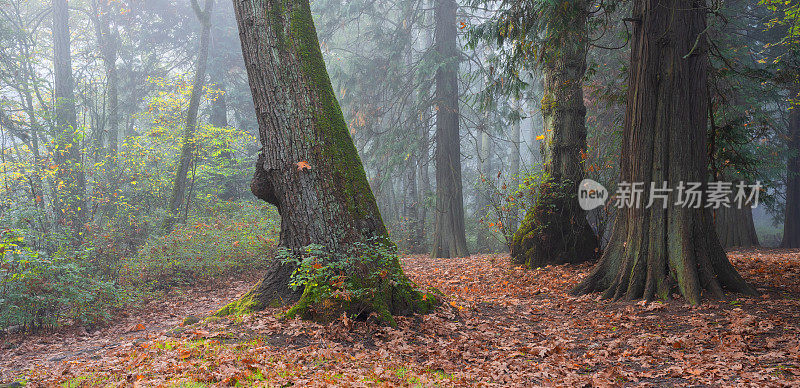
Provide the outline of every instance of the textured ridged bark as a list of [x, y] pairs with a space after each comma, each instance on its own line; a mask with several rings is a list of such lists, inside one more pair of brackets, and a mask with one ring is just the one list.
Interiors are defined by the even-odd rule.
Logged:
[[[312, 244], [323, 245], [328, 251], [345, 253], [353, 244], [375, 242], [391, 245], [377, 205], [333, 90], [321, 54], [308, 0], [233, 0], [246, 67], [259, 125], [259, 133], [263, 148], [256, 165], [251, 190], [259, 198], [276, 206], [281, 216], [280, 246], [294, 251]], [[294, 266], [276, 261], [259, 285], [240, 300], [224, 308], [220, 314], [262, 309], [271, 305], [299, 302], [292, 311], [308, 302], [288, 287]], [[407, 288], [408, 282], [391, 285], [387, 282], [388, 292], [378, 295], [371, 305], [379, 313], [400, 314], [420, 310], [422, 295]], [[309, 317], [311, 310], [297, 312], [300, 316]], [[397, 271], [401, 272], [399, 262], [395, 262]]]
[[752, 212], [750, 205], [746, 205], [741, 209], [734, 207], [728, 208], [722, 207], [715, 212], [715, 228], [721, 244], [724, 248], [731, 248], [736, 247], [743, 248], [760, 246], [755, 228]]
[[[707, 57], [707, 43], [704, 35], [707, 9], [705, 1], [646, 0], [634, 3], [631, 61], [621, 161], [620, 181], [635, 182], [666, 182], [670, 188], [677, 188], [680, 182], [705, 182], [708, 176], [708, 157], [706, 151], [706, 132], [708, 120]], [[723, 288], [734, 292], [755, 293], [730, 263], [713, 229], [711, 213], [707, 208], [694, 209], [676, 206], [672, 199], [665, 210], [659, 200], [652, 208], [636, 207], [620, 209], [609, 244], [597, 265], [573, 292], [578, 293], [602, 292], [604, 298], [640, 299], [667, 298], [676, 287], [689, 303], [698, 305], [704, 292], [713, 297], [723, 297]], [[650, 195], [645, 192], [641, 201], [646, 205]]]
[[196, 62], [196, 70], [186, 118], [182, 143], [181, 153], [169, 203], [169, 214], [164, 222], [164, 230], [169, 233], [173, 228], [185, 200], [188, 174], [196, 147], [194, 136], [201, 97], [204, 93], [204, 89], [209, 48], [211, 24], [210, 18], [213, 8], [214, 0], [205, 0], [204, 10], [200, 10], [196, 0], [192, 0], [192, 5], [201, 26], [201, 36], [198, 54]]
[[79, 139], [74, 94], [74, 84], [71, 66], [70, 38], [68, 6], [66, 0], [53, 0], [53, 24], [52, 28], [54, 48], [54, 103], [57, 131], [54, 161], [58, 165], [57, 178], [57, 186], [55, 190], [55, 212], [56, 222], [60, 225], [65, 225], [70, 232], [70, 239], [75, 246], [82, 242], [82, 233], [86, 216], [85, 193], [86, 180], [83, 168], [81, 146]]
[[[800, 248], [800, 106], [795, 106], [790, 113], [790, 132], [788, 146], [789, 151], [791, 154], [787, 161], [786, 200], [785, 212], [784, 231], [781, 248]], [[794, 96], [798, 96], [796, 88]]]
[[464, 218], [459, 128], [458, 83], [458, 71], [460, 54], [458, 49], [456, 15], [458, 5], [455, 0], [436, 0], [434, 10], [435, 28], [434, 47], [442, 63], [437, 70], [435, 78], [436, 144], [435, 156], [436, 188], [435, 228], [431, 256], [435, 258], [442, 257], [465, 257], [469, 255], [466, 242]]
[[588, 45], [588, 1], [567, 1], [559, 10], [560, 14], [547, 17], [568, 20], [569, 29], [564, 31], [548, 31], [543, 54], [544, 94], [541, 105], [545, 139], [542, 145], [542, 152], [547, 178], [539, 188], [535, 202], [513, 237], [511, 254], [514, 261], [534, 268], [550, 264], [577, 263], [596, 259], [599, 251], [599, 242], [577, 200], [578, 185], [584, 178], [584, 166], [582, 154], [586, 149], [586, 110], [583, 100], [583, 79], [586, 69], [586, 57]]

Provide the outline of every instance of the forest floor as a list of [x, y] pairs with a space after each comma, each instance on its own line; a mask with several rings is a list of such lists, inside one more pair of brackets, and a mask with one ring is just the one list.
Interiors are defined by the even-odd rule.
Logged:
[[799, 386], [800, 378], [800, 250], [757, 250], [730, 252], [731, 259], [744, 276], [762, 292], [761, 297], [732, 296], [692, 308], [680, 300], [653, 303], [600, 301], [596, 295], [571, 297], [566, 292], [590, 270], [590, 265], [558, 266], [529, 270], [512, 265], [507, 256], [489, 255], [434, 260], [420, 256], [403, 259], [404, 270], [421, 286], [434, 286], [446, 295], [443, 305], [427, 316], [398, 317], [398, 329], [342, 318], [327, 325], [276, 318], [277, 309], [237, 318], [208, 319], [196, 324], [180, 326], [185, 315], [205, 316], [247, 290], [257, 279], [227, 280], [163, 297], [118, 318], [111, 326], [92, 332], [76, 329], [24, 337], [19, 335], [2, 339], [0, 354], [0, 382], [22, 377], [32, 386], [91, 386], [95, 385], [189, 387], [230, 385], [281, 386], [648, 386], [702, 385], [713, 386]]

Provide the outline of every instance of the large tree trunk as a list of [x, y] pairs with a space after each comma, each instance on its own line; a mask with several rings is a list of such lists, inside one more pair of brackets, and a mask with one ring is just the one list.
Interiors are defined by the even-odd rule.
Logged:
[[721, 244], [725, 248], [729, 248], [738, 247], [743, 248], [759, 246], [758, 238], [756, 232], [750, 204], [746, 204], [743, 208], [729, 207], [731, 208], [722, 207], [716, 211], [714, 221], [717, 234]]
[[68, 6], [66, 0], [53, 0], [53, 9], [54, 79], [54, 103], [57, 129], [56, 146], [54, 150], [54, 162], [58, 165], [57, 184], [55, 191], [55, 206], [56, 222], [61, 225], [65, 225], [70, 232], [70, 240], [75, 245], [82, 243], [82, 234], [86, 212], [85, 197], [85, 188], [86, 182], [82, 162], [82, 153], [79, 139], [74, 94], [74, 86], [71, 64], [70, 39]]
[[436, 111], [436, 143], [435, 158], [436, 180], [436, 221], [431, 256], [436, 258], [441, 257], [465, 257], [469, 255], [465, 234], [460, 151], [458, 91], [458, 73], [460, 54], [458, 49], [456, 20], [457, 4], [455, 0], [437, 0], [434, 8], [435, 30], [434, 46], [442, 63], [436, 73], [435, 107]]
[[[706, 149], [707, 107], [707, 42], [704, 35], [707, 9], [705, 1], [645, 0], [635, 3], [633, 10], [633, 30], [629, 88], [623, 138], [620, 181], [635, 182], [666, 182], [673, 190], [682, 182], [704, 182], [708, 177], [708, 165]], [[620, 209], [610, 241], [603, 256], [590, 274], [573, 292], [578, 293], [603, 292], [603, 298], [652, 299], [657, 296], [666, 300], [675, 286], [690, 304], [698, 304], [704, 292], [714, 297], [723, 297], [723, 288], [735, 292], [755, 293], [729, 262], [713, 228], [711, 213], [708, 209], [677, 206], [672, 199], [665, 209], [658, 200], [648, 209], [649, 193], [646, 189], [642, 197], [643, 206]]]
[[534, 268], [550, 264], [574, 263], [597, 259], [599, 249], [599, 242], [577, 200], [578, 184], [583, 180], [584, 172], [583, 154], [586, 148], [585, 106], [583, 100], [583, 79], [586, 69], [586, 58], [588, 43], [587, 19], [588, 15], [588, 1], [581, 0], [568, 2], [558, 15], [548, 16], [563, 21], [568, 28], [563, 31], [547, 31], [548, 37], [543, 54], [544, 94], [542, 101], [545, 140], [542, 147], [542, 152], [547, 178], [539, 187], [535, 203], [514, 235], [511, 252], [514, 261]]
[[[784, 230], [781, 248], [800, 248], [800, 107], [796, 106], [790, 112], [789, 140], [788, 145], [790, 156], [787, 161], [786, 196], [785, 215]], [[795, 99], [798, 95], [797, 88], [794, 92]]]
[[164, 228], [166, 232], [170, 232], [174, 226], [180, 212], [181, 207], [185, 200], [188, 174], [194, 155], [197, 146], [194, 137], [201, 97], [204, 93], [204, 89], [209, 48], [211, 23], [210, 18], [214, 4], [213, 0], [205, 0], [204, 10], [200, 10], [196, 0], [192, 0], [192, 6], [199, 21], [202, 29], [199, 50], [196, 62], [196, 72], [194, 77], [192, 91], [186, 117], [181, 153], [171, 195], [168, 209], [169, 213], [164, 222]]
[[[333, 90], [321, 54], [308, 0], [234, 0], [234, 7], [239, 28], [243, 53], [259, 125], [259, 133], [263, 148], [257, 163], [251, 189], [257, 197], [276, 206], [281, 216], [280, 246], [297, 253], [310, 244], [320, 244], [328, 251], [345, 253], [356, 244], [392, 245]], [[312, 306], [312, 298], [320, 285], [307, 286], [301, 297], [288, 287], [295, 266], [277, 260], [260, 284], [240, 300], [224, 308], [220, 314], [261, 309], [271, 305], [297, 303], [289, 312], [309, 318], [321, 317], [329, 307]], [[349, 307], [342, 307], [348, 312], [359, 306], [367, 313], [375, 310], [383, 320], [393, 323], [391, 315], [423, 310], [431, 307], [423, 299], [429, 299], [413, 289], [400, 268], [399, 261], [395, 259], [392, 269], [398, 276], [389, 277], [368, 295], [349, 302]]]

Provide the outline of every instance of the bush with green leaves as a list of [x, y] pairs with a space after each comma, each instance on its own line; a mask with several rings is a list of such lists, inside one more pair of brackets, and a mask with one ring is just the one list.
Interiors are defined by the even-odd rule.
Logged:
[[271, 262], [278, 235], [280, 219], [274, 207], [244, 202], [223, 204], [209, 209], [179, 225], [168, 235], [149, 239], [136, 255], [123, 260], [120, 264], [120, 283], [127, 288], [146, 289], [165, 289], [172, 286], [191, 285], [231, 272], [264, 268]]
[[95, 279], [80, 263], [86, 255], [70, 255], [60, 252], [51, 257], [26, 245], [23, 235], [18, 230], [2, 230], [0, 244], [0, 329], [16, 326], [31, 329], [56, 326], [63, 321], [71, 321], [83, 324], [91, 324], [105, 321], [110, 318], [110, 310], [118, 303], [117, 291], [113, 283]]

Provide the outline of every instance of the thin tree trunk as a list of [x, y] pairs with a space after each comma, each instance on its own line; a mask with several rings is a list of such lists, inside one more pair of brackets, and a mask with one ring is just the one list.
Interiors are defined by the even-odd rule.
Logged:
[[186, 119], [181, 154], [168, 208], [169, 214], [164, 222], [164, 228], [167, 233], [171, 231], [178, 218], [179, 213], [186, 196], [187, 178], [190, 166], [195, 153], [196, 145], [194, 137], [200, 101], [204, 88], [209, 47], [211, 23], [210, 17], [214, 4], [214, 0], [206, 0], [204, 10], [200, 10], [196, 0], [192, 0], [192, 6], [201, 24], [201, 37], [196, 66], [196, 71]]
[[110, 0], [98, 0], [98, 5], [97, 9], [100, 14], [97, 23], [98, 39], [100, 46], [103, 63], [106, 73], [107, 125], [107, 149], [104, 150], [104, 154], [111, 158], [110, 163], [106, 168], [109, 173], [109, 177], [113, 176], [119, 141], [118, 77], [116, 64], [118, 48], [118, 38], [116, 30], [112, 31], [111, 16]]
[[436, 120], [436, 146], [435, 157], [436, 179], [436, 221], [431, 256], [436, 258], [441, 257], [465, 257], [469, 255], [465, 236], [459, 128], [458, 85], [459, 52], [458, 48], [456, 19], [457, 5], [456, 0], [437, 0], [434, 8], [435, 30], [434, 46], [443, 63], [436, 72], [436, 94], [435, 98]]
[[406, 242], [407, 250], [411, 253], [420, 253], [421, 242], [419, 238], [422, 236], [418, 233], [419, 223], [419, 197], [417, 183], [417, 175], [416, 160], [410, 157], [406, 165], [403, 201], [403, 220], [407, 229], [407, 235], [408, 241]]
[[[790, 155], [787, 161], [786, 195], [785, 216], [783, 237], [781, 245], [782, 248], [800, 248], [800, 107], [796, 106], [790, 111], [790, 119], [788, 148]], [[794, 89], [794, 98], [798, 97], [798, 89]]]
[[[708, 156], [706, 150], [706, 135], [708, 119], [707, 56], [707, 42], [705, 37], [707, 8], [705, 1], [645, 0], [634, 3], [632, 49], [622, 152], [620, 181], [667, 183], [668, 187], [677, 188], [681, 182], [704, 182], [708, 176]], [[678, 206], [672, 199], [664, 209], [659, 201], [648, 209], [649, 191], [644, 191], [641, 206], [620, 209], [609, 244], [600, 261], [573, 293], [603, 292], [603, 298], [650, 299], [657, 297], [667, 299], [675, 287], [692, 304], [698, 304], [704, 292], [713, 297], [723, 297], [723, 289], [738, 292], [755, 293], [729, 262], [713, 228], [711, 213], [708, 209]]]
[[[521, 143], [521, 108], [520, 99], [514, 98], [513, 107], [516, 114], [520, 115], [512, 124], [512, 129], [511, 140], [512, 144], [511, 153], [511, 162], [510, 181], [512, 192], [519, 186], [520, 179], [521, 153], [520, 147]], [[505, 230], [510, 231], [516, 231], [518, 227], [517, 219], [518, 215], [517, 208], [513, 207], [509, 210], [508, 225], [504, 225]]]
[[[243, 53], [258, 120], [262, 151], [257, 162], [251, 188], [256, 197], [276, 206], [281, 216], [280, 246], [297, 253], [310, 244], [320, 244], [330, 251], [344, 253], [358, 243], [391, 245], [376, 202], [331, 85], [322, 56], [308, 0], [234, 0], [234, 7], [239, 28]], [[240, 300], [224, 308], [218, 314], [261, 309], [271, 305], [298, 302], [289, 313], [315, 319], [330, 312], [328, 307], [313, 304], [313, 297], [319, 290], [317, 285], [307, 285], [301, 298], [288, 287], [295, 266], [277, 260], [260, 284]], [[367, 314], [374, 310], [385, 322], [394, 323], [391, 315], [425, 310], [431, 306], [423, 295], [411, 287], [400, 268], [399, 261], [395, 260], [393, 269], [397, 275], [381, 283], [371, 296], [359, 296], [342, 307], [348, 314], [353, 309], [362, 309]], [[325, 298], [325, 302], [340, 303]]]
[[57, 176], [58, 185], [55, 189], [55, 210], [57, 223], [66, 226], [70, 233], [70, 240], [75, 245], [79, 245], [82, 241], [83, 224], [86, 216], [85, 193], [86, 182], [82, 162], [82, 155], [78, 131], [74, 94], [74, 85], [71, 64], [69, 20], [67, 0], [53, 0], [53, 11], [54, 77], [55, 116], [58, 133], [54, 153], [54, 160], [58, 168]]
[[[486, 218], [490, 205], [490, 197], [493, 174], [491, 159], [491, 141], [488, 129], [489, 123], [489, 110], [488, 106], [480, 122], [478, 130], [480, 134], [477, 152], [479, 157], [479, 183], [477, 195], [477, 207], [475, 216], [477, 219]], [[476, 234], [476, 249], [480, 252], [488, 252], [490, 244], [490, 230], [486, 224], [479, 227]]]
[[511, 255], [515, 262], [534, 268], [550, 264], [574, 263], [595, 260], [599, 252], [599, 242], [577, 200], [578, 186], [584, 176], [584, 155], [586, 148], [585, 106], [583, 100], [583, 79], [586, 69], [586, 59], [588, 44], [588, 0], [566, 2], [560, 14], [548, 16], [564, 21], [570, 27], [563, 31], [547, 31], [550, 37], [546, 43], [543, 55], [544, 95], [542, 106], [545, 140], [542, 147], [542, 154], [547, 178], [539, 187], [534, 205], [528, 212], [522, 224], [513, 237]]

